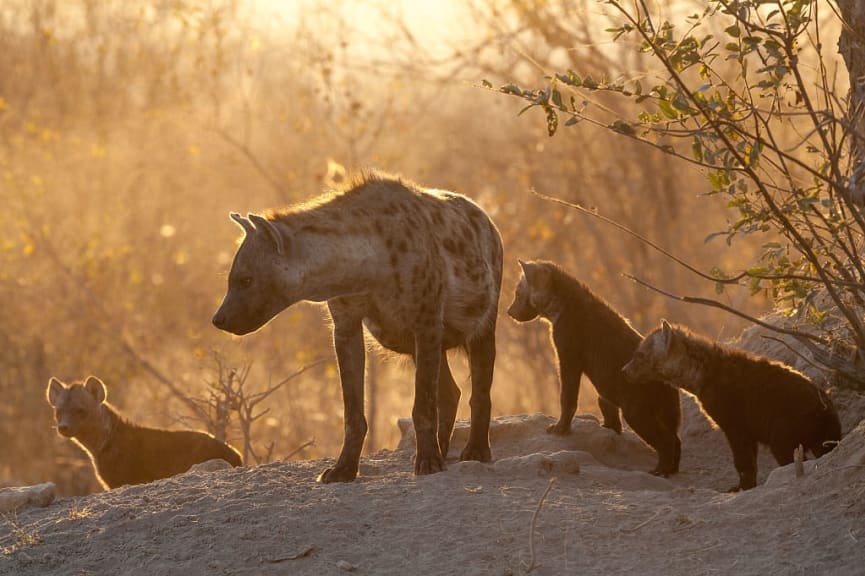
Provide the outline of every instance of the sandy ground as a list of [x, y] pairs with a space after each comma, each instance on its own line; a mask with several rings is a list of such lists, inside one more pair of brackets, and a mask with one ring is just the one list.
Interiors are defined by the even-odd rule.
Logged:
[[685, 408], [682, 472], [668, 480], [644, 473], [654, 465], [654, 453], [629, 431], [620, 436], [599, 426], [593, 417], [577, 417], [573, 434], [560, 439], [544, 432], [553, 419], [539, 414], [497, 418], [491, 430], [494, 464], [460, 463], [454, 458], [468, 436], [465, 423], [458, 423], [447, 472], [418, 478], [410, 474], [413, 443], [410, 427], [399, 447], [363, 458], [361, 478], [350, 484], [321, 485], [314, 478], [330, 461], [282, 463], [214, 472], [193, 472], [144, 486], [122, 488], [77, 499], [62, 499], [48, 507], [22, 510], [0, 522], [0, 574], [26, 576], [145, 575], [412, 574], [545, 575], [587, 573], [612, 574], [785, 574], [865, 574], [865, 421], [850, 431], [836, 450], [821, 459], [805, 462], [805, 477], [796, 477], [792, 466], [777, 469], [767, 451], [761, 451], [759, 487], [737, 495], [723, 492], [737, 481], [731, 457], [722, 436], [690, 404]]

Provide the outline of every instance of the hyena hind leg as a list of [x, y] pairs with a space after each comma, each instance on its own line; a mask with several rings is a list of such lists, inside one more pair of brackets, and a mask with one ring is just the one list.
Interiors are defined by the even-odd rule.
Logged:
[[622, 434], [622, 425], [618, 406], [602, 396], [598, 395], [598, 404], [603, 417], [603, 427], [609, 428], [619, 434]]
[[461, 461], [471, 460], [485, 462], [492, 461], [489, 440], [489, 431], [491, 412], [491, 400], [490, 396], [496, 352], [495, 341], [495, 327], [491, 326], [485, 334], [476, 338], [470, 342], [467, 347], [469, 358], [472, 391], [470, 400], [471, 420], [469, 439], [460, 457]]
[[438, 439], [442, 457], [447, 458], [455, 420], [456, 418], [461, 391], [456, 383], [450, 370], [447, 358], [447, 354], [443, 349], [440, 363], [438, 393]]

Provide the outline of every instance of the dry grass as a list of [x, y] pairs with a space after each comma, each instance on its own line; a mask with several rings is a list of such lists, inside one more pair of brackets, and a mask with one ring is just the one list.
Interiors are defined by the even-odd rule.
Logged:
[[[239, 232], [227, 217], [228, 211], [259, 211], [314, 196], [338, 170], [372, 166], [405, 175], [422, 184], [465, 192], [488, 210], [503, 234], [506, 263], [501, 308], [507, 307], [518, 273], [516, 258], [554, 259], [602, 294], [644, 331], [664, 316], [721, 338], [737, 332], [727, 316], [670, 303], [621, 279], [620, 273], [637, 270], [682, 294], [712, 290], [617, 231], [531, 195], [530, 189], [594, 207], [689, 260], [723, 267], [744, 261], [759, 247], [706, 245], [701, 240], [724, 220], [721, 202], [696, 196], [707, 187], [699, 176], [655, 153], [583, 126], [549, 140], [532, 119], [516, 118], [516, 104], [471, 86], [484, 77], [504, 84], [510, 74], [538, 74], [515, 62], [566, 53], [574, 67], [603, 64], [594, 57], [537, 43], [539, 55], [489, 42], [483, 19], [474, 19], [460, 53], [437, 61], [403, 35], [397, 18], [380, 20], [376, 38], [341, 13], [341, 2], [329, 2], [289, 23], [252, 17], [243, 1], [189, 2], [169, 12], [162, 2], [112, 3], [45, 0], [5, 3], [0, 11], [0, 76], [7, 80], [0, 95], [0, 258], [0, 389], [5, 399], [0, 427], [19, 483], [55, 480], [61, 496], [97, 490], [89, 468], [57, 464], [82, 457], [69, 442], [55, 436], [42, 390], [51, 374], [70, 381], [96, 374], [107, 383], [111, 400], [137, 421], [156, 426], [174, 426], [193, 415], [183, 397], [202, 397], [214, 375], [207, 357], [216, 350], [230, 368], [251, 364], [247, 385], [253, 394], [316, 358], [325, 357], [325, 367], [297, 378], [267, 397], [267, 414], [253, 429], [255, 450], [277, 460], [314, 435], [304, 457], [335, 456], [342, 440], [341, 398], [328, 323], [321, 306], [294, 305], [257, 334], [236, 340], [211, 327], [210, 319], [225, 289], [225, 277]], [[544, 326], [518, 326], [501, 316], [493, 407], [497, 414], [558, 410], [555, 361]], [[411, 412], [411, 366], [372, 355], [368, 400], [375, 403], [371, 450], [396, 444], [394, 418]], [[453, 364], [458, 382], [467, 380], [465, 361], [456, 354]], [[236, 420], [227, 430], [228, 442], [243, 442]], [[744, 305], [748, 296], [731, 295], [730, 304]], [[528, 26], [525, 39], [544, 35]], [[465, 400], [458, 417], [469, 416]]]

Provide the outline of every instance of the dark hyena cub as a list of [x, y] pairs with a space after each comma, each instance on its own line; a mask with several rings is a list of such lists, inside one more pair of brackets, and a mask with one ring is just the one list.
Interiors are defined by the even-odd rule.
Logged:
[[523, 272], [508, 314], [519, 322], [530, 321], [540, 316], [551, 323], [552, 338], [559, 362], [561, 385], [561, 415], [559, 421], [549, 429], [550, 433], [567, 434], [576, 410], [581, 376], [585, 373], [598, 391], [606, 427], [622, 430], [617, 414], [620, 406], [625, 420], [638, 435], [657, 451], [658, 462], [653, 474], [665, 476], [678, 472], [681, 450], [678, 432], [681, 416], [678, 392], [654, 377], [638, 383], [628, 383], [620, 371], [641, 342], [641, 336], [627, 321], [584, 285], [550, 262], [520, 262]]
[[326, 301], [332, 317], [334, 341], [343, 391], [345, 439], [337, 464], [320, 475], [323, 482], [350, 481], [356, 477], [367, 425], [363, 410], [365, 353], [363, 327], [385, 348], [411, 356], [415, 363], [415, 397], [412, 415], [417, 439], [415, 473], [426, 474], [443, 470], [460, 396], [448, 366], [446, 349], [463, 346], [468, 352], [472, 384], [470, 437], [460, 459], [489, 461], [490, 390], [495, 356], [495, 325], [502, 270], [502, 247], [499, 233], [485, 212], [465, 196], [445, 191], [425, 189], [399, 179], [373, 174], [356, 179], [346, 190], [326, 195], [311, 203], [248, 218], [230, 215], [246, 232], [230, 270], [227, 295], [212, 321], [219, 328], [240, 336], [257, 330], [287, 306], [302, 300]]
[[46, 391], [48, 401], [54, 409], [57, 430], [62, 435], [72, 439], [89, 454], [102, 487], [109, 489], [124, 485], [143, 484], [185, 472], [193, 465], [213, 459], [222, 459], [234, 466], [241, 466], [241, 457], [235, 449], [204, 432], [167, 430], [145, 427], [126, 421], [106, 399], [107, 392], [102, 380], [90, 375], [85, 382], [67, 385], [52, 376]]
[[663, 321], [661, 326], [646, 337], [623, 371], [629, 380], [640, 381], [650, 378], [660, 378], [696, 396], [705, 411], [725, 434], [732, 451], [740, 482], [731, 491], [750, 489], [756, 485], [758, 443], [767, 444], [779, 465], [790, 464], [794, 458], [794, 451], [800, 444], [818, 457], [833, 448], [842, 435], [837, 413], [828, 395], [802, 374], [780, 363], [740, 350], [725, 347]]

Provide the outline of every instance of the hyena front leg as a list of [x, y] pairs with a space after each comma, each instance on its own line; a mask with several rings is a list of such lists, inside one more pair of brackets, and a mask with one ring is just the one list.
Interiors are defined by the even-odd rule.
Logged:
[[613, 430], [619, 434], [622, 434], [622, 426], [619, 412], [620, 410], [618, 406], [599, 394], [598, 399], [598, 404], [603, 417], [603, 427]]
[[[565, 435], [570, 432], [573, 418], [576, 412], [579, 397], [581, 376], [583, 372], [583, 366], [579, 360], [569, 355], [564, 355], [559, 357], [561, 386], [560, 393], [560, 418], [556, 423], [548, 427], [547, 432], [558, 435]], [[566, 348], [557, 344], [557, 348], [561, 350]]]
[[495, 326], [493, 325], [482, 335], [469, 342], [467, 347], [469, 356], [472, 390], [470, 402], [471, 414], [471, 422], [469, 439], [460, 457], [461, 461], [472, 460], [487, 462], [491, 461], [491, 453], [489, 441], [489, 428], [491, 412], [491, 400], [490, 395], [496, 351], [495, 344]]
[[756, 487], [758, 443], [754, 440], [744, 433], [734, 433], [726, 432], [727, 439], [733, 453], [734, 464], [739, 476], [739, 484], [729, 489], [728, 492], [735, 492], [750, 489]]
[[448, 365], [447, 354], [443, 349], [441, 356], [439, 374], [438, 397], [438, 436], [441, 453], [443, 458], [447, 457], [461, 392], [454, 379]]
[[320, 481], [325, 483], [353, 481], [358, 474], [360, 456], [367, 431], [367, 424], [364, 414], [364, 378], [365, 350], [361, 318], [345, 318], [334, 312], [333, 307], [331, 311], [334, 322], [333, 336], [342, 388], [344, 405], [344, 441], [341, 453], [335, 465], [323, 471], [319, 477]]
[[414, 405], [412, 415], [416, 438], [415, 475], [421, 475], [435, 473], [444, 470], [444, 461], [437, 436], [438, 420], [438, 399], [440, 368], [442, 353], [442, 328], [437, 326], [415, 332], [415, 358], [416, 364]]

